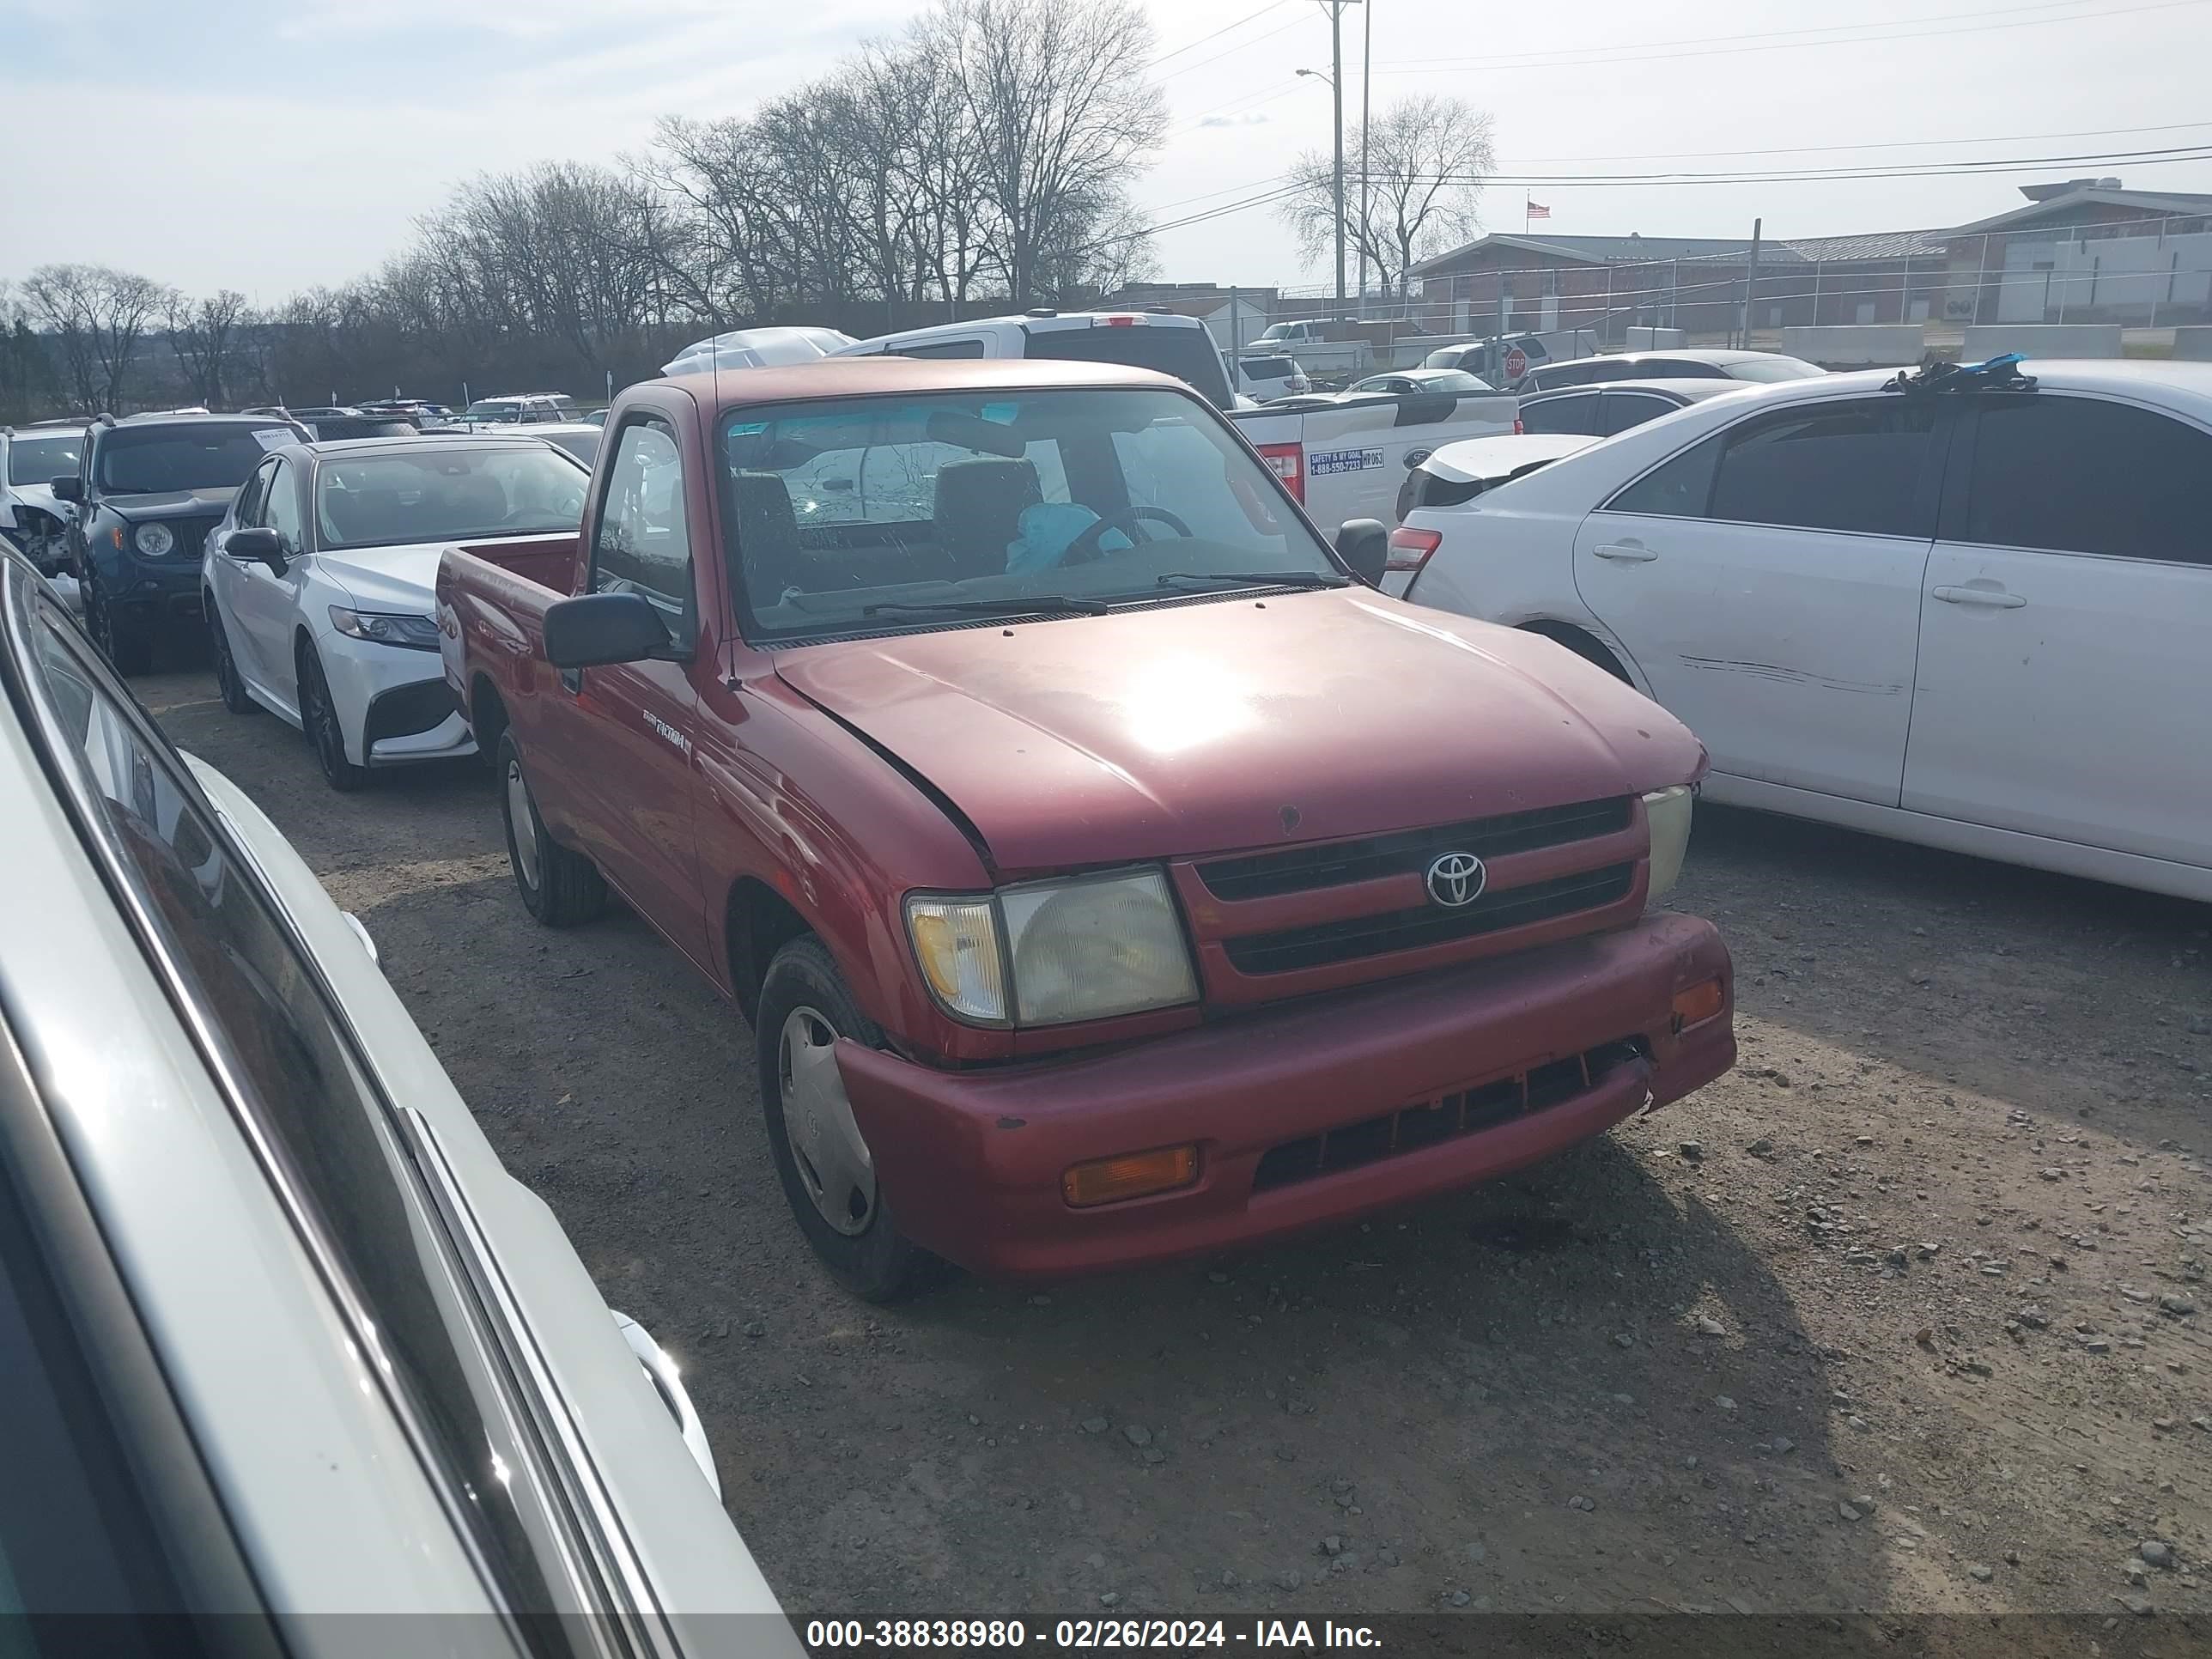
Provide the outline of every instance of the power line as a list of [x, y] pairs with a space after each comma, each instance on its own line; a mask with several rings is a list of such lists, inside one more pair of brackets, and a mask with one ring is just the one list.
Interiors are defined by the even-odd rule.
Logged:
[[1974, 176], [1989, 173], [2087, 164], [2156, 165], [2212, 160], [2212, 144], [2202, 143], [2138, 151], [2112, 151], [1883, 165], [1869, 164], [1820, 169], [1735, 170], [1711, 173], [1552, 173], [1498, 171], [1483, 174], [1370, 174], [1370, 181], [1516, 186], [1636, 186], [1817, 182]]
[[1664, 50], [1670, 42], [1654, 42], [1620, 50], [1612, 56], [1497, 58], [1376, 64], [1371, 73], [1392, 76], [1436, 73], [1462, 74], [1481, 70], [1534, 70], [1628, 63], [1641, 64], [1687, 58], [1933, 38], [2111, 17], [2203, 5], [2207, 0], [2150, 0], [2146, 3], [2121, 7], [2100, 6], [2062, 15], [1974, 24], [1949, 28], [1920, 29], [1810, 40], [1768, 40], [1766, 43], [1679, 51]]
[[1643, 152], [1636, 158], [1611, 155], [1584, 155], [1520, 158], [1524, 165], [1539, 162], [1574, 163], [1658, 158], [1694, 160], [1731, 157], [1834, 153], [1846, 151], [1952, 146], [1987, 143], [2011, 143], [2173, 131], [2212, 127], [2212, 120], [2154, 125], [2014, 135], [1984, 135], [1969, 137], [1891, 141], [1786, 147], [1774, 149], [1691, 152]]
[[1163, 82], [1206, 66], [1279, 35], [1307, 21], [1304, 16], [1294, 16], [1276, 27], [1227, 47], [1222, 51], [1167, 72], [1157, 78]]
[[1218, 38], [1288, 3], [1290, 0], [1269, 0], [1269, 3], [1262, 6], [1257, 10], [1177, 47], [1161, 53], [1147, 64], [1147, 68], [1155, 68], [1167, 60]]

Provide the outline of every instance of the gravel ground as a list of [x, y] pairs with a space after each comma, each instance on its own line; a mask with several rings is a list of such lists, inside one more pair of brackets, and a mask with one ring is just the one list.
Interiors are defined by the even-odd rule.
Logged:
[[301, 738], [270, 718], [225, 715], [204, 672], [137, 683], [171, 735], [246, 787], [380, 942], [389, 974], [514, 1173], [550, 1200], [611, 1300], [646, 1322], [685, 1364], [738, 1526], [793, 1616], [1373, 1614], [1417, 1611], [2076, 1612], [2185, 1647], [2212, 1638], [2211, 1189], [2212, 910], [1747, 813], [1703, 811], [1678, 902], [1719, 921], [1738, 960], [1741, 1066], [1701, 1094], [1519, 1179], [1280, 1249], [1042, 1291], [965, 1282], [895, 1310], [858, 1305], [827, 1283], [789, 1220], [766, 1150], [744, 1024], [632, 915], [562, 934], [535, 927], [513, 893], [489, 781], [466, 769], [390, 776], [351, 799], [326, 791]]

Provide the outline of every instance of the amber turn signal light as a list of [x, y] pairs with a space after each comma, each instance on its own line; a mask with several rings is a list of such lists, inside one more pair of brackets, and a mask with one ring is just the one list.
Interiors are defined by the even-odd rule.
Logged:
[[1198, 1151], [1194, 1144], [1116, 1156], [1071, 1166], [1062, 1176], [1063, 1197], [1072, 1207], [1086, 1207], [1137, 1198], [1191, 1184], [1198, 1176]]
[[1677, 1030], [1693, 1026], [1718, 1015], [1723, 1008], [1725, 1000], [1723, 981], [1716, 977], [1677, 992], [1673, 1000], [1672, 1009]]

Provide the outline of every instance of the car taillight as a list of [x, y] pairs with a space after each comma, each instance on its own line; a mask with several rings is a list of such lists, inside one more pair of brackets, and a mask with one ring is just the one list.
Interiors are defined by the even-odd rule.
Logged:
[[1442, 537], [1439, 531], [1401, 526], [1389, 533], [1385, 574], [1403, 574], [1417, 576], [1429, 558], [1441, 544]]
[[1259, 445], [1256, 451], [1300, 506], [1305, 503], [1303, 447], [1297, 443]]

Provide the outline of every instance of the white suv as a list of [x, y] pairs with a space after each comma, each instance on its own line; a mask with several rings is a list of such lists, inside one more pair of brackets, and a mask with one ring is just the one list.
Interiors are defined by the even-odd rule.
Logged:
[[1159, 371], [1186, 381], [1218, 409], [1234, 407], [1234, 399], [1219, 352], [1202, 320], [1162, 311], [1063, 313], [1042, 308], [1019, 315], [935, 325], [868, 339], [845, 348], [835, 356], [891, 355], [912, 357], [1040, 359], [1115, 363]]
[[[635, 1323], [611, 1312], [547, 1206], [510, 1177], [379, 968], [364, 929], [338, 910], [291, 846], [236, 787], [167, 742], [24, 560], [0, 555], [0, 814], [10, 826], [9, 901], [0, 910], [0, 1584], [41, 1652], [50, 1627], [66, 1650], [130, 1655], [285, 1652], [300, 1659], [422, 1649], [474, 1655], [799, 1653], [771, 1591], [723, 1510], [712, 1458], [674, 1364]], [[39, 1615], [103, 1615], [77, 1630]]]
[[51, 575], [58, 572], [65, 545], [64, 529], [75, 514], [74, 506], [57, 500], [51, 487], [53, 477], [78, 473], [86, 427], [82, 422], [46, 422], [19, 428], [0, 427], [0, 532], [6, 532], [37, 567]]

